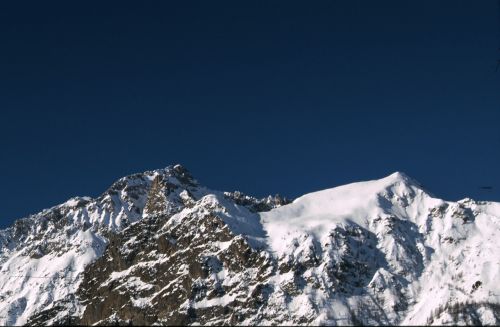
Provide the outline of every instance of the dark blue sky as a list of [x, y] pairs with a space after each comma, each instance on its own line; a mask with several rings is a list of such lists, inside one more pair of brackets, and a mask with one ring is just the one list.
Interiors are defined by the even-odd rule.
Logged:
[[[258, 196], [280, 193], [290, 197], [354, 181], [379, 178], [398, 170], [406, 172], [439, 196], [452, 201], [466, 196], [500, 201], [500, 73], [494, 73], [500, 42], [497, 1], [346, 1], [290, 2], [286, 1], [172, 2], [16, 2], [0, 2], [0, 177], [0, 227], [76, 195], [98, 196], [118, 177], [181, 162], [203, 183], [213, 189], [238, 190]], [[494, 186], [492, 191], [481, 190], [479, 186]]]

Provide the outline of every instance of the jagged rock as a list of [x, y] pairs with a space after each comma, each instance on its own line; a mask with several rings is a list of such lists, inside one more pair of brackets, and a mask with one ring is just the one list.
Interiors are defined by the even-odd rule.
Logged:
[[149, 191], [147, 200], [146, 204], [144, 208], [144, 215], [156, 215], [165, 214], [166, 210], [166, 203], [165, 186], [161, 175], [157, 175], [153, 180]]

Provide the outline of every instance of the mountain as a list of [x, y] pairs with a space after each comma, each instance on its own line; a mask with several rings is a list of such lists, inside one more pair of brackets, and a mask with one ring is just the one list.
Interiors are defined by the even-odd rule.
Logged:
[[414, 180], [399, 172], [378, 180], [351, 184], [305, 195], [291, 202], [279, 196], [258, 199], [238, 192], [217, 192], [200, 185], [183, 166], [177, 165], [121, 178], [98, 198], [74, 198], [60, 205], [15, 222], [13, 226], [0, 232], [0, 325], [102, 324], [149, 324], [324, 325], [366, 324], [370, 325], [475, 324], [500, 325], [500, 245], [496, 241], [500, 235], [500, 203], [475, 201], [471, 199], [449, 202], [436, 198]]

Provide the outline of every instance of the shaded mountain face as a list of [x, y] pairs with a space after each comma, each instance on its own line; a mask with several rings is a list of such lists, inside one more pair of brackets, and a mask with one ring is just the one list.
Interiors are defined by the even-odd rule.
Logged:
[[75, 198], [61, 205], [18, 221], [11, 227], [0, 232], [0, 324], [15, 325], [88, 324], [179, 325], [198, 324], [265, 325], [302, 324], [306, 325], [387, 324], [500, 324], [500, 247], [495, 240], [500, 233], [500, 204], [467, 199], [454, 203], [435, 198], [404, 174], [396, 173], [380, 180], [352, 184], [306, 195], [291, 202], [278, 196], [259, 199], [236, 192], [216, 192], [201, 186], [184, 167], [178, 165], [122, 178], [97, 199]]

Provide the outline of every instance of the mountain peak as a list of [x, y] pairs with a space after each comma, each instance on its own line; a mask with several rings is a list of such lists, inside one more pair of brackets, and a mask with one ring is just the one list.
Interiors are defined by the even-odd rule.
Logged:
[[198, 183], [191, 174], [190, 171], [183, 166], [179, 164], [177, 164], [172, 167], [173, 174], [177, 179], [180, 182], [187, 185], [192, 186], [196, 186], [199, 184]]
[[173, 169], [180, 170], [187, 170], [184, 166], [178, 163], [174, 165], [173, 164]]
[[401, 182], [417, 186], [420, 186], [420, 183], [405, 173], [401, 171], [397, 171], [393, 173], [384, 178], [380, 179], [382, 180], [393, 183]]
[[407, 174], [401, 171], [397, 171], [387, 176], [396, 179], [402, 180], [406, 180], [410, 177]]

